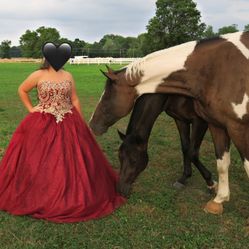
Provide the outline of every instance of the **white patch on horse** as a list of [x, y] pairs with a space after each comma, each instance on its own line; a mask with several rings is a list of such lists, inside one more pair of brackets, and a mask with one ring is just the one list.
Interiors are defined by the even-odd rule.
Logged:
[[223, 38], [232, 43], [238, 48], [245, 57], [247, 60], [249, 57], [249, 51], [247, 47], [240, 41], [241, 36], [243, 32], [237, 32], [235, 33], [223, 35], [220, 37]]
[[228, 175], [228, 170], [230, 163], [230, 152], [224, 152], [222, 159], [218, 159], [217, 162], [217, 167], [219, 178], [218, 185], [218, 189], [216, 197], [214, 199], [215, 202], [220, 203], [225, 202], [223, 201], [228, 201], [230, 196], [229, 186]]
[[143, 58], [136, 61], [127, 66], [126, 77], [132, 78], [133, 74], [138, 72], [143, 74], [142, 78], [139, 84], [135, 88], [137, 91], [138, 95], [142, 95], [144, 93], [154, 93], [158, 85], [162, 83], [164, 78], [168, 77], [172, 72], [183, 69], [188, 56], [194, 51], [196, 45], [196, 41], [192, 41], [183, 44], [166, 49], [155, 52], [148, 55]]
[[247, 105], [249, 100], [249, 96], [245, 93], [241, 104], [239, 104], [231, 103], [234, 111], [241, 120], [245, 114], [246, 116], [247, 112]]
[[244, 161], [244, 167], [249, 178], [249, 162], [246, 158]]

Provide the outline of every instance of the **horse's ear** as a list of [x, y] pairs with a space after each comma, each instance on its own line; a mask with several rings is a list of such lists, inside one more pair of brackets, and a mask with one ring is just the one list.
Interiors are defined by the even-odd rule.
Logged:
[[100, 69], [100, 70], [104, 75], [106, 77], [113, 81], [117, 80], [118, 78], [118, 77], [113, 71], [111, 72], [104, 72], [104, 71]]
[[108, 77], [106, 72], [105, 72], [101, 69], [100, 68], [101, 73], [106, 77]]
[[108, 71], [108, 73], [109, 73], [113, 74], [114, 72], [107, 64], [105, 65]]
[[126, 137], [126, 135], [121, 132], [117, 129], [117, 131], [121, 140], [122, 140], [123, 142]]

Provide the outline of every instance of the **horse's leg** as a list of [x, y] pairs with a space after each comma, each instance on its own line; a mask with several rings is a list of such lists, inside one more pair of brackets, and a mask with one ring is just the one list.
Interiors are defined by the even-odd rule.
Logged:
[[244, 167], [246, 171], [248, 178], [249, 176], [249, 153], [246, 158], [244, 160]]
[[229, 189], [228, 174], [228, 170], [230, 163], [230, 139], [226, 130], [216, 127], [212, 125], [209, 125], [209, 127], [213, 140], [215, 148], [215, 152], [217, 160], [217, 168], [219, 177], [218, 182], [218, 189], [217, 194], [214, 200], [210, 200], [206, 205], [204, 209], [207, 212], [215, 214], [221, 214], [223, 211], [223, 207], [222, 203], [229, 200], [230, 193]]
[[232, 125], [228, 127], [228, 132], [235, 146], [239, 152], [242, 160], [243, 161], [245, 170], [249, 178], [249, 129], [246, 125], [240, 124], [232, 124]]
[[212, 175], [210, 171], [203, 165], [199, 159], [199, 150], [202, 142], [207, 130], [208, 126], [208, 124], [203, 120], [199, 118], [197, 118], [193, 120], [192, 124], [192, 128], [190, 144], [189, 153], [191, 160], [198, 170], [203, 177], [206, 182], [208, 187], [211, 190], [209, 191], [214, 190], [217, 185], [212, 179]]
[[184, 168], [182, 176], [172, 185], [177, 188], [182, 188], [186, 183], [187, 178], [191, 177], [192, 173], [191, 162], [191, 160], [188, 153], [190, 145], [190, 126], [188, 123], [175, 119], [175, 122], [179, 132], [181, 144], [181, 147], [183, 155], [183, 168]]

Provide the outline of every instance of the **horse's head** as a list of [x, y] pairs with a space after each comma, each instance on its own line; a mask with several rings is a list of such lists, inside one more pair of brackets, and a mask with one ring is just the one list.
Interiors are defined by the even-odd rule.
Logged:
[[127, 115], [132, 109], [137, 95], [135, 87], [136, 77], [132, 80], [126, 77], [126, 70], [125, 68], [118, 71], [114, 71], [108, 67], [108, 72], [101, 72], [106, 76], [107, 80], [106, 81], [106, 85], [104, 91], [96, 108], [90, 120], [89, 125], [95, 135], [101, 135], [107, 131], [110, 126], [111, 126], [121, 118]]
[[141, 138], [137, 136], [133, 136], [125, 135], [118, 131], [120, 137], [123, 142], [119, 148], [120, 171], [120, 179], [117, 185], [117, 189], [120, 194], [127, 197], [130, 193], [132, 184], [140, 173], [140, 172], [144, 170], [148, 163], [147, 144]]

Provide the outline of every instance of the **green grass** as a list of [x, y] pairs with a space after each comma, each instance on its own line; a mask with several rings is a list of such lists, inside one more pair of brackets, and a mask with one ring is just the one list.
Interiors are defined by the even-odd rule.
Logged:
[[[201, 207], [212, 197], [207, 192], [205, 184], [198, 172], [194, 169], [193, 176], [184, 190], [178, 191], [172, 188], [172, 184], [180, 175], [182, 171], [182, 160], [179, 140], [174, 121], [162, 114], [156, 122], [150, 138], [149, 149], [150, 162], [147, 168], [139, 177], [134, 185], [133, 192], [127, 203], [111, 215], [102, 219], [83, 223], [65, 224], [57, 224], [24, 216], [22, 217], [12, 216], [4, 212], [0, 212], [0, 249], [51, 249], [55, 248], [68, 249], [98, 248], [102, 249], [155, 248], [185, 248], [189, 249], [218, 248], [249, 248], [249, 182], [239, 158], [238, 153], [232, 147], [232, 164], [230, 170], [230, 177], [231, 199], [229, 203], [225, 203], [225, 213], [220, 216], [209, 215], [203, 212]], [[0, 66], [0, 153], [1, 157], [9, 141], [14, 130], [27, 113], [17, 95], [17, 86], [38, 66], [34, 64], [24, 63], [2, 64]], [[85, 118], [88, 121], [95, 107], [104, 87], [104, 76], [99, 72], [99, 68], [104, 69], [104, 66], [90, 65], [71, 66], [67, 64], [66, 69], [72, 73], [76, 81], [76, 85]], [[124, 131], [128, 123], [129, 117], [126, 117], [110, 128], [108, 132], [97, 139], [113, 166], [116, 170], [119, 166], [117, 153], [120, 142], [116, 129]], [[208, 133], [201, 148], [201, 158], [204, 163], [212, 172], [215, 178], [217, 178], [213, 145]], [[36, 102], [36, 92], [32, 91], [32, 100]]]

